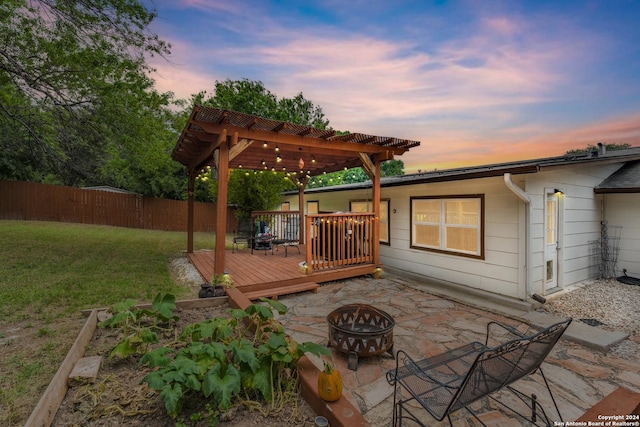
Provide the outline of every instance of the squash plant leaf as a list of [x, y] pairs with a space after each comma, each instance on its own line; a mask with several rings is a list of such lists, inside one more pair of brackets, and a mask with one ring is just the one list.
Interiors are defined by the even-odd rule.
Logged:
[[264, 320], [271, 319], [274, 317], [272, 310], [266, 306], [256, 304], [252, 304], [246, 308], [246, 312], [250, 315], [257, 315], [260, 319]]
[[266, 401], [272, 401], [272, 389], [271, 385], [272, 371], [272, 362], [264, 358], [259, 368], [248, 381], [248, 386], [260, 392]]
[[240, 319], [244, 318], [248, 316], [248, 314], [245, 310], [239, 309], [231, 309], [230, 312], [231, 316], [235, 319]]
[[207, 355], [220, 361], [224, 361], [226, 358], [226, 352], [229, 348], [225, 345], [220, 343], [214, 342], [204, 346], [204, 349]]
[[281, 315], [282, 315], [286, 314], [288, 310], [287, 306], [278, 301], [262, 297], [261, 296], [260, 301], [264, 302], [270, 305], [272, 309], [274, 309]]
[[114, 348], [110, 353], [110, 358], [117, 356], [124, 358], [136, 353], [139, 346], [142, 342], [141, 338], [136, 336], [131, 336], [124, 339], [118, 344]]
[[152, 303], [153, 310], [157, 313], [159, 318], [162, 322], [166, 322], [175, 318], [173, 316], [173, 312], [176, 307], [175, 300], [175, 296], [170, 294], [160, 295], [162, 294], [157, 294], [157, 295]]
[[147, 328], [145, 328], [140, 331], [140, 336], [141, 340], [145, 343], [155, 343], [159, 341], [157, 333]]
[[329, 356], [333, 353], [326, 347], [322, 345], [316, 343], [310, 342], [305, 342], [303, 343], [298, 343], [298, 349], [304, 353], [310, 353], [314, 355], [319, 357], [322, 355]]
[[226, 410], [230, 408], [231, 404], [231, 398], [239, 393], [241, 389], [241, 377], [239, 371], [232, 365], [228, 365], [223, 369], [222, 365], [218, 364], [207, 372], [203, 380], [202, 387], [205, 397], [212, 395], [222, 410]]
[[180, 384], [174, 384], [172, 385], [168, 385], [161, 390], [160, 397], [164, 404], [168, 414], [174, 419], [179, 413], [181, 409], [182, 403], [183, 390]]
[[161, 347], [147, 353], [141, 358], [140, 362], [143, 364], [147, 364], [150, 368], [159, 367], [164, 367], [168, 366], [171, 360], [170, 358], [166, 356], [167, 353], [171, 353], [174, 351], [170, 348], [165, 347]]
[[195, 391], [200, 391], [201, 387], [201, 384], [197, 376], [193, 374], [188, 374], [186, 377], [185, 385], [190, 389], [194, 390]]
[[112, 307], [112, 312], [115, 313], [122, 313], [130, 310], [135, 307], [136, 303], [136, 300], [132, 299], [125, 299], [127, 300], [117, 303], [115, 303]]
[[260, 364], [256, 356], [256, 352], [253, 344], [245, 339], [241, 339], [243, 340], [233, 342], [230, 346], [233, 352], [234, 356], [234, 362], [244, 364], [250, 368], [252, 372], [256, 372]]
[[154, 371], [145, 376], [141, 381], [141, 383], [145, 383], [151, 388], [155, 390], [162, 390], [166, 384], [160, 371]]

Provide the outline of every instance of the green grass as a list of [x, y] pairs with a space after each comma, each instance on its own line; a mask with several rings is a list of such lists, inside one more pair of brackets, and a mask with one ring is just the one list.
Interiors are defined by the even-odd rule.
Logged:
[[[173, 281], [169, 271], [169, 262], [186, 250], [186, 233], [156, 231], [62, 223], [9, 221], [0, 221], [0, 353], [0, 425], [23, 425], [71, 346], [84, 322], [80, 310], [108, 306], [128, 298], [148, 303], [159, 293], [173, 293], [178, 299], [195, 297], [190, 292]], [[195, 233], [194, 244], [196, 249], [213, 247], [215, 240], [213, 234]]]

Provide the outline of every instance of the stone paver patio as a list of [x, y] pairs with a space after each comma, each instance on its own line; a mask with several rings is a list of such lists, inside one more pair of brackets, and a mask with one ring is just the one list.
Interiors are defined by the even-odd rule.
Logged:
[[[311, 341], [327, 346], [328, 338], [327, 314], [340, 306], [353, 303], [370, 304], [389, 313], [395, 319], [394, 338], [394, 350], [403, 349], [415, 358], [427, 357], [472, 341], [484, 341], [487, 323], [493, 320], [527, 329], [520, 320], [455, 302], [421, 291], [417, 283], [404, 278], [388, 277], [377, 280], [367, 277], [322, 285], [317, 294], [305, 293], [281, 298], [281, 302], [289, 308], [289, 312], [279, 319], [298, 342]], [[631, 360], [623, 359], [562, 339], [543, 363], [543, 369], [558, 402], [564, 421], [574, 421], [586, 411], [620, 386], [640, 393], [640, 354]], [[360, 358], [357, 372], [347, 369], [347, 356], [334, 350], [332, 359], [342, 376], [345, 387], [343, 398], [348, 399], [365, 417], [373, 427], [391, 425], [393, 387], [386, 382], [385, 373], [395, 367], [395, 361], [389, 354], [368, 358]], [[482, 420], [489, 426], [520, 426], [522, 422], [500, 411], [498, 406], [485, 400], [472, 405]], [[536, 374], [516, 382], [517, 388], [528, 393], [535, 392], [553, 421], [557, 418], [540, 376]], [[469, 413], [463, 410], [455, 413], [454, 426], [474, 425]], [[509, 393], [500, 392], [500, 400], [509, 405], [523, 405]], [[431, 426], [448, 425], [447, 421], [439, 423], [424, 412], [424, 423]], [[315, 360], [316, 366], [321, 367], [321, 360]]]

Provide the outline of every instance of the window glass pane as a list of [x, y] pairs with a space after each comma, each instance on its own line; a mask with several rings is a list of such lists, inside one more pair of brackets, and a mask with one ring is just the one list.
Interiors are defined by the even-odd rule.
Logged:
[[440, 246], [440, 228], [437, 226], [416, 224], [414, 230], [415, 230], [414, 241], [415, 244], [423, 246], [438, 247]]
[[449, 224], [474, 225], [478, 225], [479, 221], [479, 204], [477, 200], [469, 199], [471, 200], [451, 200], [445, 202], [445, 223]]
[[478, 230], [475, 228], [471, 228], [451, 227], [449, 226], [445, 228], [446, 236], [446, 245], [445, 249], [471, 253], [477, 253], [479, 248], [478, 241]]
[[319, 210], [319, 202], [315, 201], [308, 201], [307, 204], [307, 213], [310, 214], [317, 214]]
[[555, 200], [547, 200], [547, 219], [546, 242], [548, 244], [555, 244], [557, 241], [556, 232], [557, 228], [556, 219], [556, 209], [557, 209]]
[[370, 204], [369, 202], [361, 202], [353, 201], [355, 202], [351, 202], [351, 204], [350, 208], [351, 212], [369, 212], [369, 208]]
[[414, 200], [413, 219], [415, 222], [422, 223], [426, 222], [429, 223], [439, 223], [441, 214], [441, 200]]
[[380, 205], [380, 241], [385, 243], [389, 243], [389, 223], [388, 218], [389, 204], [389, 200], [381, 200]]

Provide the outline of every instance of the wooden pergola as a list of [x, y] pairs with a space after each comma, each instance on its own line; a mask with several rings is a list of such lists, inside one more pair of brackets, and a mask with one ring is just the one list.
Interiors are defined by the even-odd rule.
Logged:
[[[216, 169], [218, 177], [218, 190], [216, 232], [216, 248], [224, 248], [227, 217], [227, 200], [228, 178], [230, 169], [286, 172], [299, 191], [300, 240], [304, 241], [304, 190], [311, 177], [361, 165], [372, 181], [372, 209], [377, 218], [380, 214], [380, 163], [403, 154], [413, 147], [419, 146], [420, 142], [393, 137], [385, 137], [356, 133], [337, 135], [334, 130], [324, 130], [302, 125], [269, 119], [228, 110], [199, 106], [195, 106], [172, 154], [173, 159], [184, 165], [188, 174], [188, 231], [187, 252], [193, 253], [193, 218], [194, 186], [196, 177], [208, 166]], [[225, 272], [225, 250], [215, 250], [214, 273]], [[379, 265], [379, 225], [374, 226], [374, 262]]]

